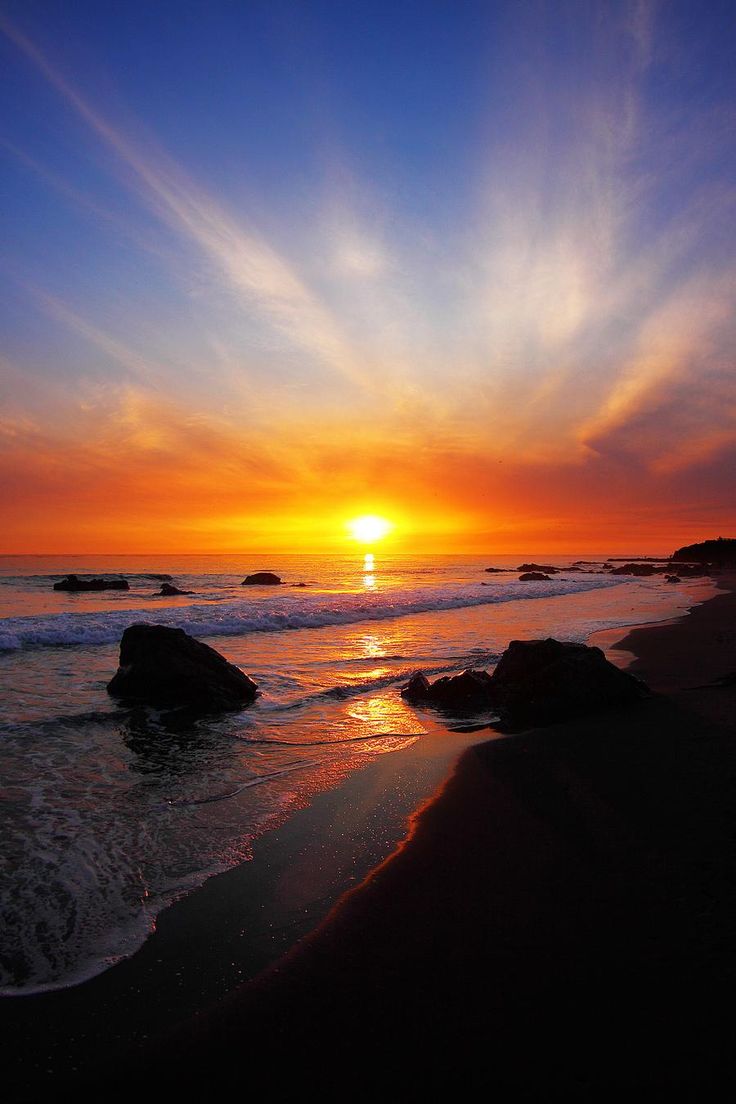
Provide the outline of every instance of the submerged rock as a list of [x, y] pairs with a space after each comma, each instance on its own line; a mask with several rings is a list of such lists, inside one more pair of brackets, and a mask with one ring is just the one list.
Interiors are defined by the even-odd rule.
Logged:
[[262, 571], [246, 576], [241, 585], [280, 585], [282, 581], [280, 577], [272, 572]]
[[444, 676], [431, 684], [424, 674], [420, 672], [415, 673], [409, 682], [400, 692], [407, 701], [423, 702], [444, 708], [457, 708], [480, 707], [489, 704], [489, 689], [492, 679], [488, 673], [481, 670], [469, 669], [456, 676]]
[[550, 576], [544, 573], [537, 571], [531, 571], [523, 573], [519, 577], [519, 581], [550, 581]]
[[240, 708], [256, 698], [257, 686], [247, 675], [212, 648], [190, 636], [182, 629], [138, 622], [124, 630], [120, 648], [120, 666], [106, 688], [111, 695], [162, 708], [188, 708], [204, 713]]
[[160, 592], [160, 596], [168, 596], [189, 595], [195, 592], [193, 592], [179, 589], [177, 586], [169, 583], [163, 583]]
[[503, 718], [516, 725], [523, 723], [548, 723], [632, 702], [647, 696], [649, 692], [645, 684], [610, 663], [599, 648], [549, 638], [544, 640], [512, 641], [500, 659], [491, 679], [492, 697]]
[[53, 589], [57, 591], [78, 592], [112, 590], [129, 590], [129, 582], [124, 579], [117, 579], [109, 580], [100, 578], [86, 579], [80, 579], [74, 574], [69, 574], [66, 578], [59, 582], [53, 584]]

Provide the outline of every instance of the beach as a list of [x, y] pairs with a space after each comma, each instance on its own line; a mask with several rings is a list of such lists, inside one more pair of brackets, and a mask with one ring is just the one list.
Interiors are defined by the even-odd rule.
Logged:
[[205, 1099], [213, 1087], [236, 1082], [245, 1064], [255, 1061], [277, 1091], [308, 1085], [338, 1096], [348, 1075], [358, 1078], [358, 1096], [379, 1092], [393, 1100], [408, 1090], [427, 1092], [448, 1080], [457, 1096], [481, 1089], [519, 1093], [624, 1091], [665, 1088], [707, 1092], [733, 1073], [731, 996], [734, 978], [734, 784], [736, 777], [734, 686], [709, 685], [736, 667], [733, 581], [721, 582], [727, 590], [674, 623], [629, 632], [620, 645], [636, 657], [632, 670], [667, 690], [638, 706], [482, 744], [465, 752], [441, 790], [414, 818], [402, 846], [341, 902], [320, 927], [271, 969], [166, 1044], [141, 1071], [140, 1088], [159, 1077], [183, 1077]]
[[351, 1065], [360, 1064], [362, 1088], [389, 1094], [451, 1075], [464, 1089], [666, 1085], [723, 1068], [727, 1022], [703, 1014], [704, 993], [730, 982], [733, 687], [709, 685], [735, 669], [733, 581], [721, 577], [717, 594], [671, 622], [625, 631], [614, 628], [590, 639], [661, 692], [636, 707], [508, 737], [490, 725], [451, 725], [422, 713], [423, 738], [402, 750], [382, 755], [316, 795], [253, 844], [254, 858], [209, 881], [159, 915], [157, 929], [136, 954], [83, 985], [0, 1003], [18, 1100], [42, 1098], [63, 1085], [84, 1093], [152, 1095], [176, 1085], [202, 1099], [237, 1084], [251, 1062], [286, 1094], [313, 1080], [337, 1096]]

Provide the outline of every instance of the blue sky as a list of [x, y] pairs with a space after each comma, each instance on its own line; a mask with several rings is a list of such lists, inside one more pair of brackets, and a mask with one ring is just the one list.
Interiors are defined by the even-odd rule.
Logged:
[[[520, 548], [535, 540], [550, 547], [581, 526], [580, 505], [601, 504], [601, 535], [629, 527], [653, 541], [733, 524], [736, 399], [733, 386], [735, 11], [732, 3], [627, 2], [513, 3], [24, 3], [0, 3], [2, 259], [0, 304], [4, 471], [17, 473], [8, 499], [15, 551], [43, 540], [70, 549], [103, 529], [117, 545], [150, 539], [150, 519], [105, 514], [104, 493], [124, 457], [125, 491], [161, 520], [166, 544], [185, 539], [213, 547], [243, 530], [292, 536], [297, 524], [323, 542], [340, 511], [380, 506], [412, 521], [415, 539], [458, 544], [461, 532]], [[181, 448], [194, 442], [227, 469], [233, 495], [213, 496], [200, 474], [176, 467]], [[149, 490], [155, 474], [191, 498], [174, 517]], [[84, 486], [58, 509], [58, 485], [81, 475]]]

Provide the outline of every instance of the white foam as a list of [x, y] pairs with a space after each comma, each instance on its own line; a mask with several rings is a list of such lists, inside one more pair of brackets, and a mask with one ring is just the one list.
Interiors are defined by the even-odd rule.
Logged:
[[[546, 598], [615, 586], [625, 580], [604, 577], [580, 579], [556, 578], [549, 581], [523, 584], [523, 590], [517, 580], [484, 587], [481, 591], [473, 584], [399, 591], [322, 594], [276, 595], [255, 600], [239, 597], [214, 609], [211, 604], [200, 604], [157, 610], [153, 616], [155, 623], [181, 628], [196, 637], [241, 635], [254, 632], [269, 632], [347, 624], [364, 621], [383, 620], [406, 615], [497, 604], [510, 601]], [[148, 608], [5, 618], [0, 623], [0, 651], [75, 645], [103, 645], [117, 642], [125, 628], [137, 622], [152, 619], [152, 610]]]

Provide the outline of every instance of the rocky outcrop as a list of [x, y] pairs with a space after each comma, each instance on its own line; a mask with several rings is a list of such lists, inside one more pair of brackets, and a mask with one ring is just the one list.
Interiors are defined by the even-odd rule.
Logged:
[[519, 566], [516, 570], [520, 572], [530, 572], [534, 571], [543, 572], [549, 574], [555, 574], [559, 572], [559, 569], [551, 565], [542, 565], [534, 563], [526, 563]]
[[159, 591], [160, 596], [172, 596], [189, 595], [195, 592], [193, 592], [179, 589], [177, 586], [169, 583], [163, 583], [160, 592]]
[[681, 561], [700, 564], [707, 563], [722, 567], [728, 566], [732, 567], [736, 566], [736, 539], [720, 537], [683, 547], [675, 551], [671, 557], [672, 561]]
[[107, 590], [118, 590], [125, 591], [129, 590], [129, 582], [124, 579], [117, 579], [109, 580], [100, 578], [80, 579], [74, 574], [70, 574], [60, 582], [53, 583], [53, 590], [58, 591], [75, 592], [95, 592]]
[[506, 725], [514, 728], [550, 723], [634, 702], [649, 694], [645, 684], [609, 663], [600, 649], [549, 638], [545, 640], [511, 641], [491, 676], [486, 671], [468, 670], [457, 676], [442, 678], [432, 683], [419, 671], [401, 691], [403, 698], [413, 703], [433, 705], [443, 709], [472, 708], [494, 709]]
[[669, 583], [679, 583], [681, 580], [679, 576], [672, 574], [667, 574], [665, 577], [665, 581]]
[[519, 576], [519, 581], [529, 582], [530, 581], [550, 581], [550, 576], [544, 573], [537, 571], [528, 571], [530, 572], [525, 572]]
[[662, 573], [663, 568], [655, 566], [651, 564], [635, 563], [631, 562], [612, 569], [612, 574], [617, 575], [630, 575], [640, 577], [644, 577]]
[[489, 704], [489, 689], [492, 679], [488, 673], [481, 670], [469, 669], [456, 676], [445, 676], [431, 684], [424, 674], [420, 672], [415, 673], [409, 682], [400, 692], [407, 701], [430, 704], [444, 709], [479, 707]]
[[280, 577], [272, 572], [262, 571], [246, 576], [241, 585], [280, 585], [282, 581]]
[[548, 723], [636, 701], [647, 695], [649, 691], [642, 682], [611, 664], [599, 648], [549, 638], [544, 640], [512, 641], [502, 656], [492, 676], [491, 694], [495, 705], [504, 719], [515, 725]]
[[499, 568], [491, 566], [484, 569], [485, 573], [508, 573], [513, 569], [507, 568]]
[[257, 693], [257, 686], [247, 675], [212, 648], [190, 636], [181, 629], [139, 622], [126, 629], [121, 640], [119, 668], [106, 689], [113, 696], [162, 708], [176, 709], [187, 708], [200, 714], [240, 708], [253, 701]]

